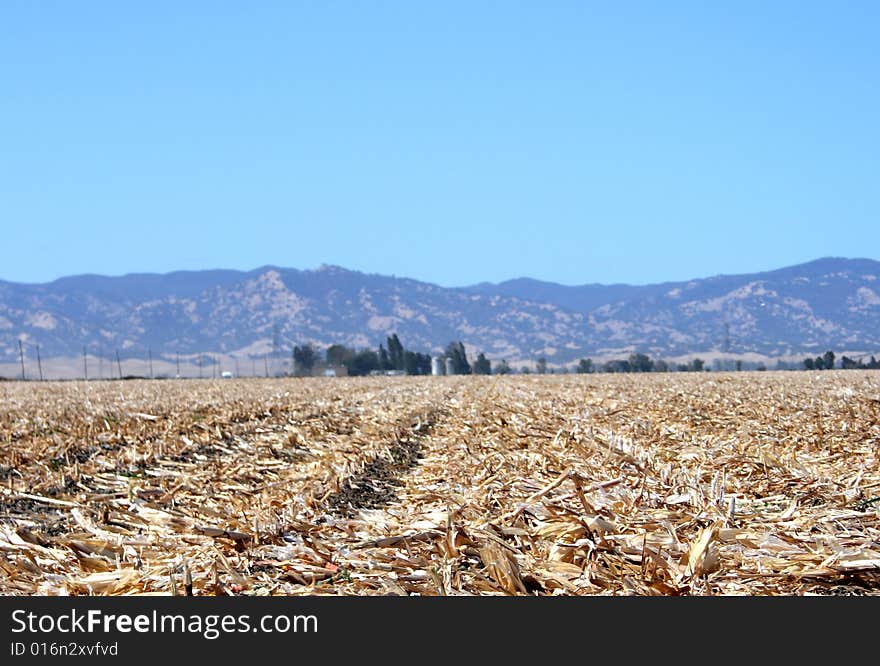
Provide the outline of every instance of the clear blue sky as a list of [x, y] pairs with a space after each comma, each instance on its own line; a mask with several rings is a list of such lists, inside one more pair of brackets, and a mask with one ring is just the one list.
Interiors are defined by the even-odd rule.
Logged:
[[269, 264], [305, 269], [325, 263], [454, 286], [526, 276], [566, 283], [643, 283], [770, 269], [829, 255], [876, 258], [880, 207], [880, 3], [872, 2], [407, 2], [48, 2], [4, 0], [0, 8], [0, 280], [39, 282], [77, 273], [119, 274], [223, 267], [247, 269]]

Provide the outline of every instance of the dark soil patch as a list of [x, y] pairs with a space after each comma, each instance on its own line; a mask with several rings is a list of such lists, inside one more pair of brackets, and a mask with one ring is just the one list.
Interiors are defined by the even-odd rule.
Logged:
[[293, 448], [291, 449], [272, 449], [271, 452], [274, 457], [278, 459], [293, 463], [294, 462], [300, 462], [310, 457], [310, 455], [306, 450], [302, 449]]
[[112, 453], [122, 448], [126, 444], [122, 443], [104, 443], [98, 446], [93, 445], [84, 448], [66, 452], [64, 455], [57, 456], [49, 461], [50, 468], [57, 471], [75, 463], [82, 464], [88, 461], [95, 455], [99, 453]]
[[187, 463], [194, 462], [200, 456], [209, 460], [215, 459], [223, 455], [224, 452], [208, 444], [202, 444], [197, 447], [185, 451], [179, 454], [169, 457], [170, 461]]
[[397, 490], [402, 484], [399, 478], [417, 465], [422, 456], [422, 441], [435, 421], [435, 415], [431, 414], [426, 422], [422, 422], [419, 430], [406, 429], [404, 436], [399, 434], [394, 445], [390, 450], [390, 460], [385, 456], [375, 458], [358, 474], [351, 477], [344, 482], [340, 491], [330, 496], [327, 501], [327, 506], [332, 513], [344, 517], [351, 517], [360, 509], [378, 509], [389, 505], [398, 499]]
[[142, 460], [140, 460], [128, 466], [124, 466], [118, 463], [115, 472], [121, 476], [132, 478], [140, 478], [144, 476], [144, 473], [148, 466], [148, 464]]
[[56, 498], [60, 495], [69, 496], [79, 487], [77, 481], [71, 478], [67, 478], [63, 486], [57, 485], [50, 486], [43, 491], [42, 494], [49, 497]]
[[38, 523], [40, 533], [49, 536], [56, 536], [70, 532], [70, 517], [64, 512], [58, 511], [57, 507], [41, 502], [27, 498], [19, 498], [14, 500], [0, 500], [0, 519], [24, 519]]
[[843, 576], [837, 584], [822, 586], [818, 586], [811, 591], [815, 594], [826, 596], [877, 596], [880, 591], [880, 575], [870, 573], [870, 571], [865, 573], [857, 573]]
[[89, 460], [99, 449], [97, 446], [91, 446], [74, 451], [69, 451], [64, 455], [53, 458], [49, 461], [49, 466], [54, 470], [60, 469], [76, 462], [82, 464]]
[[41, 523], [41, 527], [40, 532], [46, 536], [53, 537], [61, 536], [71, 532], [71, 527], [69, 519], [64, 515], [58, 515], [45, 522]]
[[50, 505], [28, 498], [19, 498], [12, 500], [0, 500], [0, 512], [4, 513], [15, 514], [24, 516], [46, 511]]

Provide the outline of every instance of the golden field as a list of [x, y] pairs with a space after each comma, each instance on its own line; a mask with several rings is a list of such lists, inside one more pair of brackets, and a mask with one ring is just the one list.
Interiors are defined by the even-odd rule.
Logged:
[[880, 588], [880, 373], [872, 371], [738, 373], [194, 380], [0, 383], [0, 595], [865, 595]]

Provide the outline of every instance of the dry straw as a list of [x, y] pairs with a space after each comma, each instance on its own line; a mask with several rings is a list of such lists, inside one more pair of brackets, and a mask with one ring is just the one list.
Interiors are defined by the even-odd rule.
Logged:
[[880, 580], [880, 481], [877, 452], [880, 435], [880, 375], [867, 371], [779, 373], [382, 378], [58, 383], [3, 383], [0, 393], [0, 593], [8, 595], [734, 595], [874, 594]]

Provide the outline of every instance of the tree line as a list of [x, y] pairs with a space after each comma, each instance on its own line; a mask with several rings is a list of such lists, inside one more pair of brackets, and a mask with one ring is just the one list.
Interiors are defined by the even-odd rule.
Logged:
[[[598, 372], [613, 373], [665, 372], [671, 371], [684, 372], [702, 372], [708, 370], [703, 359], [695, 358], [687, 363], [672, 364], [662, 359], [653, 359], [643, 353], [635, 353], [624, 359], [613, 359], [597, 365], [591, 358], [581, 358], [576, 368], [576, 373], [594, 373]], [[830, 350], [819, 356], [805, 358], [802, 363], [804, 370], [828, 370], [837, 367], [841, 369], [880, 369], [880, 361], [872, 355], [867, 362], [860, 358], [854, 359], [844, 355], [836, 365], [836, 354]], [[737, 359], [729, 369], [744, 370], [743, 362]], [[758, 363], [753, 368], [760, 371], [768, 369], [763, 363]], [[779, 368], [797, 369], [790, 366], [780, 364]], [[541, 359], [538, 359], [537, 367], [541, 368]], [[722, 369], [719, 365], [716, 369]]]
[[[808, 357], [803, 360], [804, 369], [809, 370], [826, 370], [835, 368], [835, 354], [831, 351], [826, 351], [823, 355], [812, 358]], [[844, 355], [841, 359], [839, 366], [842, 369], [880, 369], [880, 362], [872, 355], [867, 363], [861, 359], [853, 359]]]
[[705, 361], [697, 357], [686, 363], [672, 364], [662, 359], [653, 359], [642, 353], [632, 353], [625, 359], [615, 359], [607, 361], [601, 364], [596, 364], [591, 358], [584, 358], [580, 359], [575, 371], [582, 374], [599, 372], [610, 373], [636, 373], [677, 371], [682, 372], [702, 372], [705, 368]]
[[[349, 376], [364, 376], [376, 373], [390, 373], [412, 375], [432, 375], [432, 355], [425, 353], [406, 349], [395, 332], [386, 338], [385, 343], [379, 345], [378, 349], [365, 349], [357, 350], [338, 343], [330, 346], [325, 350], [323, 362], [329, 367], [343, 367]], [[448, 344], [444, 352], [440, 357], [445, 374], [448, 365], [453, 374], [491, 374], [491, 363], [482, 352], [473, 363], [468, 360], [464, 345], [460, 340]], [[293, 350], [293, 360], [294, 374], [298, 376], [309, 376], [320, 361], [320, 353], [310, 345], [296, 345]]]

